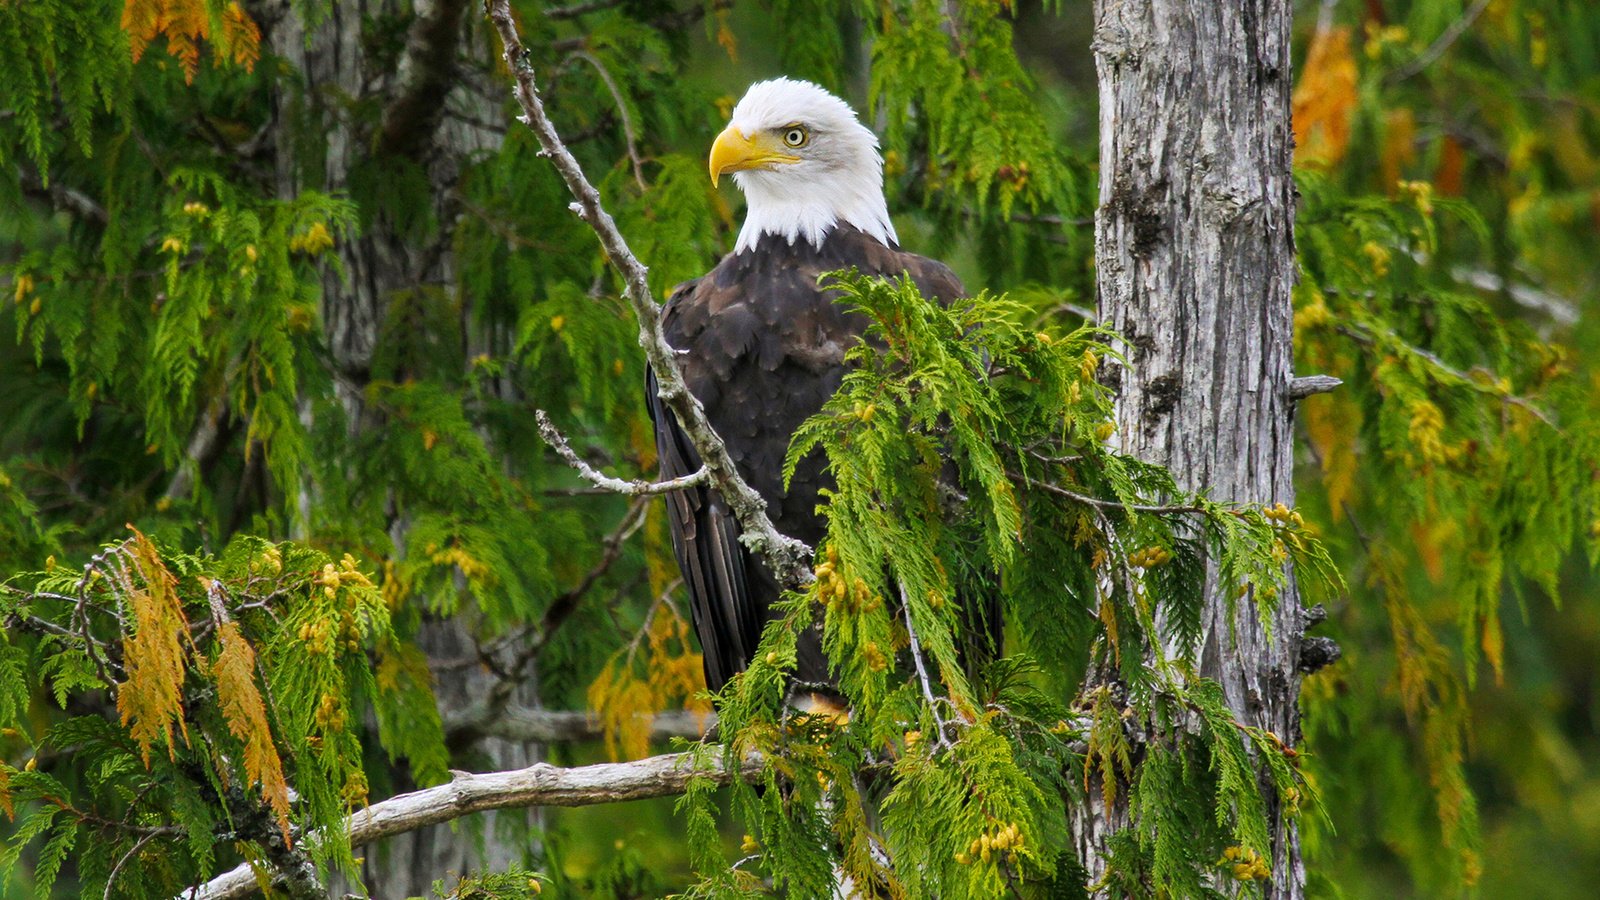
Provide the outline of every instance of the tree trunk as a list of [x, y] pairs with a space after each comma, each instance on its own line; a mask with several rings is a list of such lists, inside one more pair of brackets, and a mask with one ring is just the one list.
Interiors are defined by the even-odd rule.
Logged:
[[[1100, 101], [1100, 205], [1096, 218], [1099, 317], [1128, 339], [1131, 367], [1118, 373], [1118, 434], [1124, 451], [1171, 468], [1180, 487], [1238, 503], [1292, 503], [1291, 292], [1294, 272], [1289, 0], [1234, 0], [1196, 3], [1177, 0], [1096, 0], [1095, 49]], [[1298, 739], [1299, 644], [1304, 625], [1295, 590], [1285, 592], [1268, 635], [1248, 600], [1231, 617], [1213, 568], [1208, 580], [1200, 675], [1219, 681], [1238, 719], [1270, 730], [1292, 745]], [[1299, 898], [1305, 881], [1296, 828], [1272, 807], [1272, 898]], [[1076, 813], [1075, 839], [1092, 879], [1100, 873], [1108, 835], [1127, 824], [1127, 809], [1105, 809], [1094, 791], [1088, 808]]]
[[[426, 289], [455, 291], [451, 233], [457, 213], [454, 196], [462, 168], [473, 155], [499, 149], [501, 134], [471, 123], [501, 119], [501, 99], [478, 90], [460, 62], [464, 57], [489, 58], [482, 20], [465, 14], [477, 5], [461, 0], [339, 0], [309, 33], [296, 8], [287, 4], [262, 10], [273, 52], [287, 63], [295, 77], [279, 81], [276, 168], [279, 195], [288, 198], [307, 188], [345, 193], [358, 166], [376, 158], [420, 166], [426, 173], [437, 231], [402, 233], [386, 215], [370, 210], [362, 232], [336, 246], [344, 272], [329, 269], [323, 278], [321, 312], [330, 366], [351, 439], [384, 424], [365, 400], [389, 305], [404, 292]], [[467, 830], [441, 825], [394, 837], [366, 854], [363, 879], [373, 898], [431, 896], [432, 882], [446, 875], [527, 862], [531, 844], [504, 838], [523, 829], [496, 822], [501, 816], [526, 823], [533, 814], [524, 809], [490, 813], [478, 842]], [[432, 659], [468, 659], [478, 651], [469, 613], [424, 622], [417, 642]], [[541, 745], [486, 737], [467, 749], [457, 764], [474, 769], [518, 769], [542, 759]], [[482, 666], [454, 666], [440, 672], [434, 687], [442, 713], [467, 707], [491, 688], [495, 678]], [[461, 305], [469, 357], [480, 351], [503, 351], [466, 303]], [[374, 35], [396, 23], [405, 24], [406, 44], [396, 60], [373, 58]], [[388, 527], [397, 555], [405, 553], [409, 514], [392, 502]], [[514, 695], [520, 705], [537, 706], [532, 676]], [[307, 484], [301, 508], [309, 513], [316, 502], [316, 484]], [[363, 119], [355, 110], [381, 108], [380, 119]], [[446, 108], [471, 114], [445, 117]], [[404, 371], [384, 374], [399, 381]]]

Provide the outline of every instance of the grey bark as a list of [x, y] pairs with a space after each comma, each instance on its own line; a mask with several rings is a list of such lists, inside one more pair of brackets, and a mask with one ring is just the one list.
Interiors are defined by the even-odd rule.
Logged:
[[[453, 200], [462, 168], [475, 153], [498, 150], [502, 132], [478, 124], [500, 121], [500, 100], [473, 88], [486, 83], [465, 70], [463, 59], [489, 59], [487, 33], [479, 17], [464, 14], [473, 5], [462, 0], [343, 0], [328, 5], [327, 17], [309, 30], [292, 3], [270, 3], [257, 12], [273, 54], [285, 61], [293, 77], [281, 80], [277, 99], [276, 174], [279, 196], [292, 197], [308, 187], [336, 193], [349, 189], [352, 172], [373, 154], [408, 160], [427, 172], [438, 231], [419, 240], [377, 215], [360, 234], [335, 246], [344, 274], [329, 268], [323, 279], [321, 313], [329, 364], [352, 438], [382, 423], [364, 395], [390, 303], [401, 293], [426, 288], [448, 292], [456, 289], [450, 235], [457, 212]], [[529, 817], [524, 809], [489, 814], [479, 854], [470, 834], [441, 825], [394, 837], [368, 854], [362, 877], [373, 898], [429, 895], [433, 881], [445, 874], [526, 861], [530, 846], [504, 842], [493, 816]], [[467, 615], [425, 624], [417, 642], [433, 658], [457, 659], [478, 652]], [[460, 667], [439, 674], [434, 690], [444, 713], [465, 708], [489, 689], [494, 677], [483, 667]], [[543, 758], [539, 744], [484, 736], [469, 749], [471, 765], [502, 770], [525, 768]], [[374, 60], [362, 28], [411, 17], [399, 59]], [[499, 350], [466, 303], [461, 305], [471, 352]], [[397, 548], [405, 547], [406, 514], [394, 508], [389, 528]], [[513, 699], [528, 708], [538, 705], [533, 679], [515, 689]], [[316, 484], [306, 484], [301, 506], [306, 513], [315, 507]], [[358, 111], [375, 107], [383, 110], [377, 121], [363, 120]], [[444, 116], [446, 108], [471, 115]]]
[[[1118, 438], [1127, 452], [1172, 468], [1180, 487], [1237, 502], [1292, 504], [1292, 286], [1294, 275], [1290, 46], [1291, 13], [1289, 0], [1096, 0], [1095, 52], [1100, 102], [1100, 207], [1095, 218], [1099, 316], [1128, 339], [1131, 367], [1116, 372]], [[1212, 570], [1208, 583], [1200, 674], [1220, 682], [1239, 720], [1268, 729], [1292, 745], [1299, 737], [1299, 647], [1303, 624], [1296, 591], [1285, 593], [1268, 636], [1248, 601], [1231, 617]], [[1128, 824], [1126, 808], [1105, 808], [1096, 790], [1087, 808], [1075, 811], [1074, 838], [1092, 881], [1103, 870], [1107, 836]], [[1298, 830], [1274, 807], [1271, 898], [1299, 898], [1304, 892]]]

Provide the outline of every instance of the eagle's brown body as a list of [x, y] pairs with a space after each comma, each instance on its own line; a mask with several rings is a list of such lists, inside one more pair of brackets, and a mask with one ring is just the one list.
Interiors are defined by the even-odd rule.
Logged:
[[[816, 511], [819, 489], [830, 485], [819, 453], [801, 462], [787, 491], [782, 484], [783, 463], [793, 432], [837, 390], [845, 373], [844, 355], [860, 338], [866, 321], [833, 302], [838, 293], [817, 288], [822, 274], [852, 267], [867, 275], [910, 276], [927, 298], [946, 303], [964, 295], [960, 282], [945, 264], [893, 248], [844, 224], [829, 232], [819, 249], [803, 239], [791, 244], [781, 237], [765, 234], [753, 249], [724, 258], [708, 275], [678, 287], [663, 312], [667, 341], [683, 352], [678, 358], [688, 387], [704, 406], [709, 422], [724, 440], [742, 476], [765, 500], [777, 530], [814, 546], [824, 536], [825, 524]], [[674, 547], [688, 588], [709, 687], [716, 691], [749, 663], [780, 589], [773, 577], [739, 542], [740, 528], [717, 492], [703, 486], [666, 495]], [[671, 413], [660, 403], [652, 375], [647, 390], [663, 479], [698, 471], [700, 459]], [[831, 680], [817, 634], [812, 629], [800, 636], [796, 681], [823, 689]]]

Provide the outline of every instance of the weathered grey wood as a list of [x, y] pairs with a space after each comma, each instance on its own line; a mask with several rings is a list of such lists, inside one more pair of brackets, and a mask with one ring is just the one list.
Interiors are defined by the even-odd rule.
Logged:
[[[753, 755], [741, 760], [735, 772], [714, 757], [698, 766], [690, 753], [657, 756], [626, 763], [607, 763], [565, 769], [540, 762], [519, 770], [478, 774], [456, 771], [448, 784], [399, 795], [349, 815], [345, 825], [352, 846], [359, 847], [381, 839], [414, 833], [425, 825], [444, 823], [478, 812], [537, 806], [580, 806], [683, 794], [692, 779], [705, 778], [721, 786], [736, 777], [749, 778], [760, 772], [761, 757]], [[176, 900], [231, 900], [259, 894], [258, 880], [249, 865], [241, 865], [198, 887], [184, 892]]]
[[[1118, 371], [1118, 438], [1127, 451], [1172, 468], [1181, 486], [1237, 502], [1293, 502], [1292, 459], [1291, 287], [1294, 274], [1289, 0], [1096, 0], [1095, 51], [1100, 99], [1100, 207], [1095, 218], [1099, 317], [1129, 339], [1131, 368]], [[1282, 602], [1270, 638], [1246, 602], [1235, 618], [1209, 578], [1201, 673], [1221, 682], [1231, 709], [1244, 721], [1267, 728], [1291, 744], [1299, 737], [1298, 668], [1302, 619], [1293, 590]], [[1275, 811], [1271, 898], [1298, 898], [1304, 892], [1298, 833]], [[1092, 878], [1099, 873], [1107, 835], [1126, 823], [1125, 809], [1101, 809], [1097, 800], [1076, 815], [1074, 836]]]
[[1289, 386], [1289, 398], [1297, 400], [1318, 394], [1331, 392], [1343, 384], [1343, 380], [1333, 376], [1323, 375], [1300, 376], [1292, 379]]

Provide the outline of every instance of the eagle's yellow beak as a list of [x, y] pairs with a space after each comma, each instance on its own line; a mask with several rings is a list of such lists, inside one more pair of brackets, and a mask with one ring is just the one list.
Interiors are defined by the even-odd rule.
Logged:
[[709, 168], [711, 179], [715, 187], [723, 173], [765, 168], [780, 164], [792, 164], [800, 161], [799, 157], [784, 152], [773, 136], [759, 132], [752, 137], [747, 137], [737, 128], [730, 126], [716, 138], [710, 153]]

